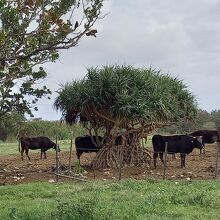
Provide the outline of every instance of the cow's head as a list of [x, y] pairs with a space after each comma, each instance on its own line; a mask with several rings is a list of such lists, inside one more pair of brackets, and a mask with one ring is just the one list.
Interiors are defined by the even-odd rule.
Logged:
[[193, 136], [192, 139], [192, 141], [191, 141], [196, 148], [202, 149], [204, 146], [203, 137], [201, 136]]
[[56, 143], [53, 147], [54, 150], [56, 150], [56, 146], [57, 146], [58, 153], [59, 151], [60, 153], [60, 149], [59, 144], [56, 145]]

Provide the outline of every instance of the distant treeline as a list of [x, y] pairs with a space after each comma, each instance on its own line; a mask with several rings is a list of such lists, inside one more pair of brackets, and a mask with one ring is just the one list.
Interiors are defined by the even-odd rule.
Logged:
[[[0, 122], [0, 141], [15, 141], [19, 135], [34, 136], [47, 136], [54, 140], [56, 136], [61, 140], [70, 139], [71, 135], [74, 137], [80, 136], [88, 133], [85, 128], [83, 128], [80, 124], [76, 124], [71, 126], [65, 123], [61, 123], [58, 121], [46, 121], [39, 119], [41, 118], [36, 118], [31, 120], [27, 120], [22, 116], [15, 113], [11, 113], [4, 116]], [[190, 121], [184, 120], [178, 123], [166, 126], [157, 130], [157, 133], [174, 134], [188, 133], [195, 130], [202, 129], [217, 129], [220, 125], [220, 110], [215, 110], [210, 113], [204, 110], [199, 110], [198, 117], [194, 121]]]
[[79, 124], [72, 125], [72, 126], [68, 125], [65, 123], [60, 123], [60, 121], [46, 121], [39, 119], [27, 120], [23, 117], [19, 115], [15, 114], [11, 114], [6, 116], [5, 115], [4, 120], [0, 120], [0, 140], [3, 141], [15, 141], [18, 137], [19, 135], [24, 136], [22, 135], [29, 136], [46, 136], [54, 140], [55, 140], [56, 136], [57, 136], [59, 140], [71, 139], [70, 138], [72, 134], [74, 137], [86, 134], [86, 130]]
[[197, 118], [193, 121], [184, 120], [180, 122], [174, 124], [168, 125], [167, 126], [160, 129], [156, 132], [162, 133], [173, 134], [177, 133], [176, 134], [188, 133], [196, 130], [205, 129], [211, 130], [220, 127], [220, 110], [214, 110], [210, 113], [204, 110], [199, 110]]

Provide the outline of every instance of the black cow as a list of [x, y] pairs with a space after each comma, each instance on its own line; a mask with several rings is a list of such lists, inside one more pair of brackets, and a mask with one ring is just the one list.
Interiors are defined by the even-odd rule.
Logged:
[[161, 160], [164, 164], [163, 156], [163, 152], [165, 152], [165, 145], [166, 141], [168, 144], [167, 148], [167, 152], [170, 154], [176, 153], [180, 153], [181, 161], [181, 168], [185, 167], [185, 160], [186, 154], [188, 154], [192, 152], [194, 148], [197, 148], [202, 149], [203, 145], [202, 141], [202, 137], [195, 137], [187, 135], [176, 135], [170, 136], [154, 135], [152, 139], [153, 146], [154, 152], [153, 159], [154, 157], [154, 165], [156, 169], [156, 160], [159, 154]]
[[[85, 152], [87, 153], [92, 152], [96, 152], [96, 153], [103, 147], [99, 145], [98, 140], [99, 139], [100, 144], [104, 138], [100, 136], [92, 136], [93, 138], [93, 140], [92, 140], [91, 136], [79, 136], [81, 137], [76, 137], [75, 141], [75, 145], [77, 157], [80, 162], [80, 156]], [[93, 141], [94, 140], [94, 143]]]
[[[92, 152], [96, 152], [96, 153], [103, 147], [103, 143], [106, 143], [107, 141], [107, 137], [104, 141], [102, 136], [91, 136], [93, 137], [93, 141], [91, 137], [87, 135], [85, 136], [76, 137], [75, 141], [75, 145], [77, 157], [80, 162], [80, 157], [84, 152], [87, 153]], [[115, 143], [116, 145], [120, 145], [122, 143], [123, 139], [121, 135], [116, 138]], [[98, 138], [99, 139], [99, 142], [98, 144]], [[100, 144], [102, 145], [99, 145]]]
[[[211, 144], [215, 142], [219, 141], [219, 137], [218, 132], [217, 130], [198, 130], [196, 131], [191, 133], [190, 135], [195, 136], [202, 136], [203, 138], [203, 146], [204, 144], [203, 152], [205, 155], [205, 144]], [[202, 148], [200, 151], [200, 155], [202, 152]]]
[[[44, 153], [44, 157], [46, 160], [46, 151], [51, 148], [56, 149], [56, 144], [47, 137], [39, 136], [41, 137], [21, 137], [19, 143], [19, 152], [21, 152], [21, 157], [23, 161], [23, 156], [24, 150], [26, 154], [29, 160], [30, 160], [30, 158], [28, 154], [30, 148], [32, 150], [40, 149], [41, 151], [41, 160]], [[58, 149], [59, 152], [60, 150], [59, 145], [57, 145]], [[20, 151], [20, 147], [21, 145], [21, 149]]]

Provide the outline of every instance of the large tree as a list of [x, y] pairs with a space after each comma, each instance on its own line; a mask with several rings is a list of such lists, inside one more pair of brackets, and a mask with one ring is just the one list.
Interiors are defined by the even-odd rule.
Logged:
[[0, 117], [8, 112], [15, 111], [32, 114], [31, 110], [35, 105], [39, 98], [50, 94], [50, 90], [45, 86], [34, 86], [43, 80], [47, 75], [42, 66], [45, 62], [54, 61], [59, 58], [59, 50], [75, 47], [83, 36], [96, 36], [97, 30], [93, 27], [95, 23], [100, 16], [103, 0], [14, 0], [1, 0], [0, 3]]
[[[70, 123], [76, 122], [80, 119], [83, 124], [88, 130], [90, 135], [95, 134], [104, 133], [105, 141], [104, 146], [98, 153], [94, 165], [98, 167], [115, 166], [118, 162], [113, 158], [118, 158], [119, 150], [122, 151], [124, 163], [142, 164], [146, 162], [147, 153], [140, 145], [140, 138], [144, 136], [153, 130], [166, 124], [179, 121], [182, 119], [186, 119], [190, 120], [194, 118], [197, 112], [197, 106], [194, 98], [188, 90], [181, 80], [167, 75], [160, 74], [160, 72], [152, 69], [144, 69], [134, 68], [130, 66], [107, 66], [100, 69], [96, 68], [90, 68], [86, 77], [79, 81], [75, 81], [63, 85], [55, 102], [55, 106], [63, 112], [63, 116], [66, 121]], [[118, 137], [122, 137], [120, 144], [115, 144]]]

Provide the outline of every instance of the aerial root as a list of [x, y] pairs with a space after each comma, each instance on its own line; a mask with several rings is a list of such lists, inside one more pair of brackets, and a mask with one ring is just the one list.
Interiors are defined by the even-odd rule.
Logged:
[[116, 145], [110, 146], [106, 145], [98, 152], [96, 156], [92, 162], [92, 166], [97, 169], [106, 168], [110, 168], [108, 167], [114, 168], [118, 168], [128, 166], [136, 166], [149, 167], [152, 158], [150, 152], [138, 144], [134, 144], [133, 142], [133, 145]]

